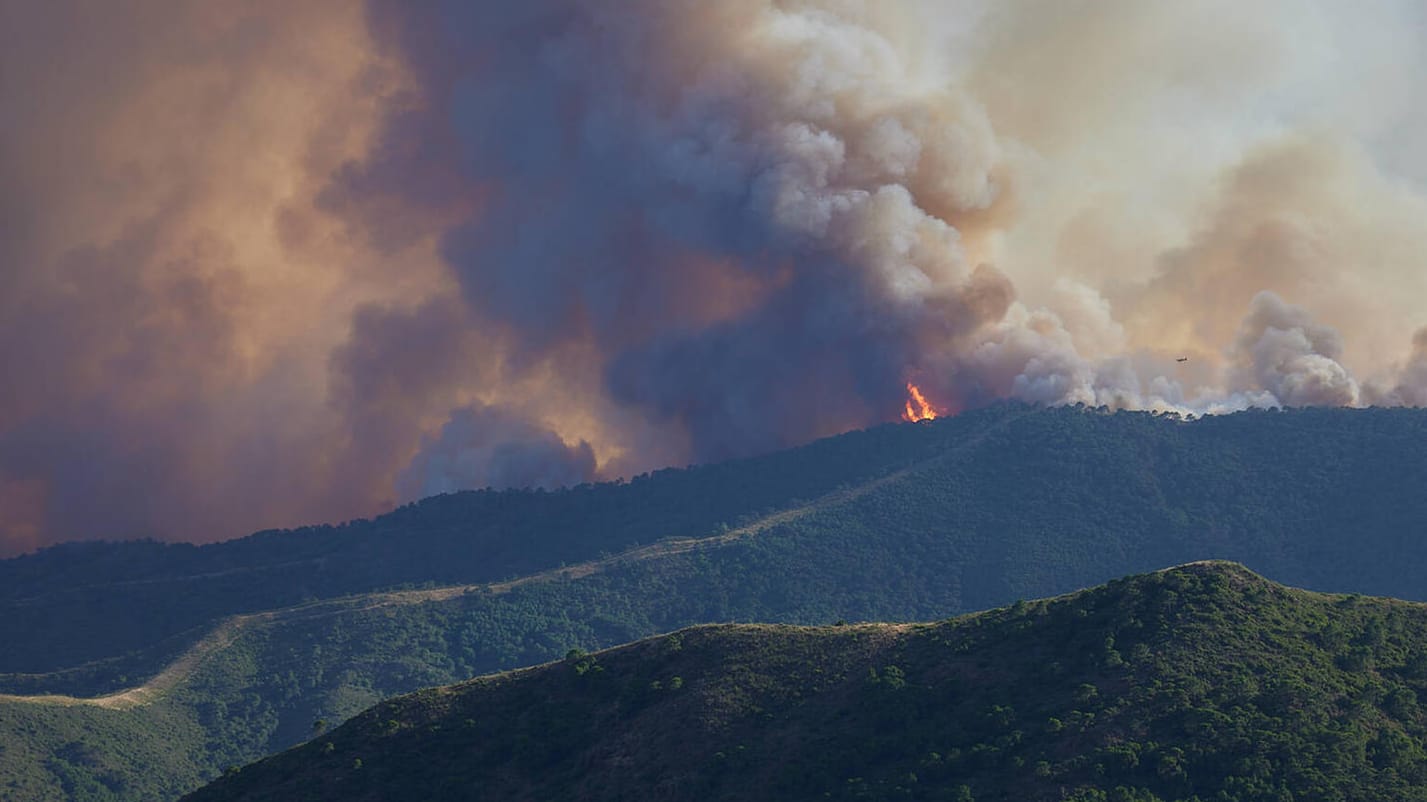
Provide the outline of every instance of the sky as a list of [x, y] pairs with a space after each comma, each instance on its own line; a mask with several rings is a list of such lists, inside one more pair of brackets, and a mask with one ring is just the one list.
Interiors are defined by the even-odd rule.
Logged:
[[1427, 13], [1415, 2], [1050, 0], [678, 0], [475, 2], [0, 0], [0, 557], [67, 540], [139, 538], [210, 543], [265, 528], [366, 517], [429, 494], [472, 488], [569, 485], [766, 451], [899, 418], [913, 382], [944, 415], [1006, 399], [1212, 414], [1257, 406], [1427, 405], [1427, 35]]

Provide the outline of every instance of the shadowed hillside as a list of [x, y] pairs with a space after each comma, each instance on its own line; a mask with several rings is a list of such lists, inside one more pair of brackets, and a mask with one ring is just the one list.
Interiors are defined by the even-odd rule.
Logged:
[[267, 800], [822, 799], [1074, 800], [1406, 800], [1427, 798], [1427, 721], [1418, 703], [1427, 681], [1427, 607], [1396, 601], [1300, 592], [1267, 581], [1235, 564], [1201, 563], [1116, 581], [1095, 590], [933, 624], [830, 627], [704, 626], [596, 654], [573, 653], [561, 662], [405, 696], [376, 706], [331, 734], [237, 772], [186, 798], [192, 802], [259, 802]]
[[238, 540], [201, 546], [139, 542], [66, 544], [0, 563], [0, 641], [11, 646], [0, 653], [0, 673], [51, 673], [93, 661], [107, 661], [90, 674], [133, 674], [150, 652], [168, 654], [177, 646], [164, 640], [197, 637], [191, 630], [230, 614], [272, 609], [312, 600], [412, 585], [491, 582], [549, 569], [668, 538], [708, 536], [848, 486], [860, 485], [938, 455], [1006, 419], [1029, 411], [1010, 406], [928, 426], [888, 426], [852, 433], [762, 457], [688, 469], [668, 469], [622, 481], [555, 491], [473, 491], [433, 497], [372, 520], [260, 533]]
[[[283, 568], [253, 568], [250, 599], [236, 573], [168, 581], [115, 580], [139, 569], [118, 559], [131, 546], [109, 545], [117, 559], [72, 564], [57, 576], [109, 577], [70, 593], [58, 583], [10, 609], [29, 612], [0, 618], [16, 634], [15, 649], [44, 653], [44, 642], [87, 648], [111, 626], [131, 641], [150, 627], [148, 602], [195, 625], [153, 645], [62, 672], [0, 676], [0, 692], [67, 694], [111, 705], [104, 709], [72, 699], [0, 699], [0, 795], [22, 789], [26, 799], [169, 799], [229, 765], [244, 763], [311, 737], [316, 719], [334, 724], [387, 696], [558, 658], [571, 648], [597, 649], [697, 623], [735, 621], [802, 623], [927, 620], [1082, 588], [1130, 573], [1208, 557], [1233, 558], [1277, 580], [1318, 589], [1422, 598], [1420, 578], [1427, 563], [1420, 522], [1427, 519], [1422, 451], [1427, 442], [1427, 413], [1415, 410], [1309, 410], [1249, 413], [1191, 422], [1148, 415], [1010, 407], [936, 423], [874, 429], [757, 460], [665, 473], [630, 483], [545, 494], [470, 493], [437, 498], [395, 513], [391, 519], [438, 520], [430, 511], [511, 500], [532, 510], [617, 498], [648, 544], [600, 550], [570, 534], [579, 530], [619, 539], [582, 518], [546, 537], [528, 527], [474, 523], [377, 534], [376, 523], [327, 531], [269, 534], [229, 546], [262, 555], [351, 536], [354, 551], [382, 548], [414, 565], [429, 541], [433, 572], [453, 576], [458, 531], [481, 543], [494, 539], [537, 566], [541, 552], [590, 554], [586, 561], [561, 560], [516, 579], [357, 595], [256, 609], [231, 617], [207, 583], [230, 587], [247, 608], [298, 593], [278, 580]], [[802, 482], [801, 465], [821, 476], [827, 490], [678, 534], [659, 526], [681, 493], [705, 505], [696, 477], [735, 500], [740, 481], [761, 498]], [[48, 560], [63, 568], [62, 550], [2, 565], [36, 572]], [[132, 554], [186, 554], [203, 550], [138, 544]], [[838, 465], [855, 467], [861, 479], [834, 483]], [[667, 499], [639, 516], [640, 494]], [[387, 572], [386, 555], [365, 563], [375, 577]], [[45, 631], [45, 614], [70, 623]], [[129, 609], [134, 593], [153, 596]]]
[[472, 492], [436, 497], [370, 521], [277, 532], [201, 547], [148, 543], [72, 544], [0, 564], [0, 691], [97, 691], [118, 689], [126, 679], [152, 673], [224, 616], [401, 586], [492, 582], [592, 559], [668, 538], [704, 538], [914, 467], [873, 493], [795, 522], [850, 549], [894, 550], [935, 562], [959, 588], [935, 613], [984, 608], [1020, 596], [1060, 592], [1124, 573], [1201, 557], [1232, 557], [1281, 580], [1309, 587], [1421, 598], [1427, 548], [1419, 537], [1427, 512], [1426, 411], [1410, 409], [1256, 411], [1189, 422], [1141, 413], [1100, 414], [1075, 408], [1043, 410], [1006, 406], [913, 426], [885, 426], [758, 458], [637, 477], [633, 481], [552, 492]]

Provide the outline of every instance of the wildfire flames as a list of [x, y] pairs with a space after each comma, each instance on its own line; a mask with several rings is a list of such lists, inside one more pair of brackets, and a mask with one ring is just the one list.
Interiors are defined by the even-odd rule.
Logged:
[[938, 416], [936, 411], [926, 399], [920, 390], [915, 384], [908, 382], [906, 386], [909, 396], [906, 402], [902, 417], [906, 422], [914, 422], [934, 419]]

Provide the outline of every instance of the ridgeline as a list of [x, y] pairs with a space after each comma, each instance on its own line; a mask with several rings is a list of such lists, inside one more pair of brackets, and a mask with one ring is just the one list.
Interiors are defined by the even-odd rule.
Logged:
[[170, 800], [218, 773], [312, 737], [316, 720], [334, 724], [392, 695], [558, 658], [572, 648], [594, 650], [695, 624], [733, 621], [807, 624], [935, 619], [1087, 587], [1124, 575], [1205, 558], [1234, 559], [1278, 581], [1313, 589], [1423, 599], [1427, 557], [1421, 522], [1427, 519], [1427, 410], [1302, 410], [1244, 413], [1192, 421], [1147, 414], [1005, 406], [922, 424], [878, 427], [769, 456], [554, 492], [472, 492], [432, 498], [367, 522], [263, 534], [211, 547], [82, 543], [0, 563], [0, 671], [0, 709], [0, 797], [33, 800]]
[[304, 746], [230, 773], [185, 802], [277, 802], [281, 800], [671, 800], [1113, 800], [1427, 800], [1427, 720], [1418, 702], [1427, 689], [1427, 606], [1390, 600], [1309, 593], [1274, 584], [1237, 565], [1214, 561], [1119, 580], [1093, 590], [931, 624], [812, 627], [729, 625], [693, 628], [596, 654], [572, 653], [560, 662], [420, 692], [385, 702]]

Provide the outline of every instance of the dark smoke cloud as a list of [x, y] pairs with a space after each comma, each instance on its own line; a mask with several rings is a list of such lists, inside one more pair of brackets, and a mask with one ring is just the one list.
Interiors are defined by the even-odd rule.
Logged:
[[[761, 4], [673, 4], [640, 10], [545, 4], [548, 13], [473, 18], [454, 35], [485, 57], [465, 69], [449, 101], [477, 178], [493, 188], [480, 217], [448, 237], [446, 252], [480, 316], [518, 331], [518, 351], [531, 360], [567, 340], [593, 341], [608, 360], [605, 388], [615, 400], [687, 430], [695, 459], [719, 458], [801, 441], [877, 419], [899, 407], [906, 375], [929, 370], [927, 353], [1001, 318], [1014, 297], [1009, 284], [990, 267], [973, 270], [948, 219], [991, 216], [1005, 195], [990, 127], [952, 94], [940, 108], [906, 101], [891, 90], [898, 75], [860, 64], [869, 49], [888, 47], [854, 20], [827, 19], [808, 31], [792, 29], [739, 67], [739, 45], [718, 31], [756, 28], [770, 11]], [[833, 109], [810, 60], [831, 59], [833, 78], [857, 81], [839, 91], [848, 111]], [[781, 76], [802, 67], [805, 78], [789, 82]], [[896, 53], [876, 53], [895, 69]]]
[[1420, 130], [1421, 11], [1390, 1], [1365, 12], [1325, 1], [1193, 4], [803, 0], [464, 3], [178, 2], [84, 3], [0, 4], [0, 378], [0, 554], [63, 539], [149, 535], [210, 541], [263, 527], [370, 514], [423, 493], [478, 486], [559, 485], [765, 450], [897, 417], [912, 380], [946, 413], [1006, 398], [1212, 413], [1254, 405], [1427, 403], [1427, 334], [1404, 353], [1427, 296], [1427, 169], [1413, 164], [1403, 131]]

